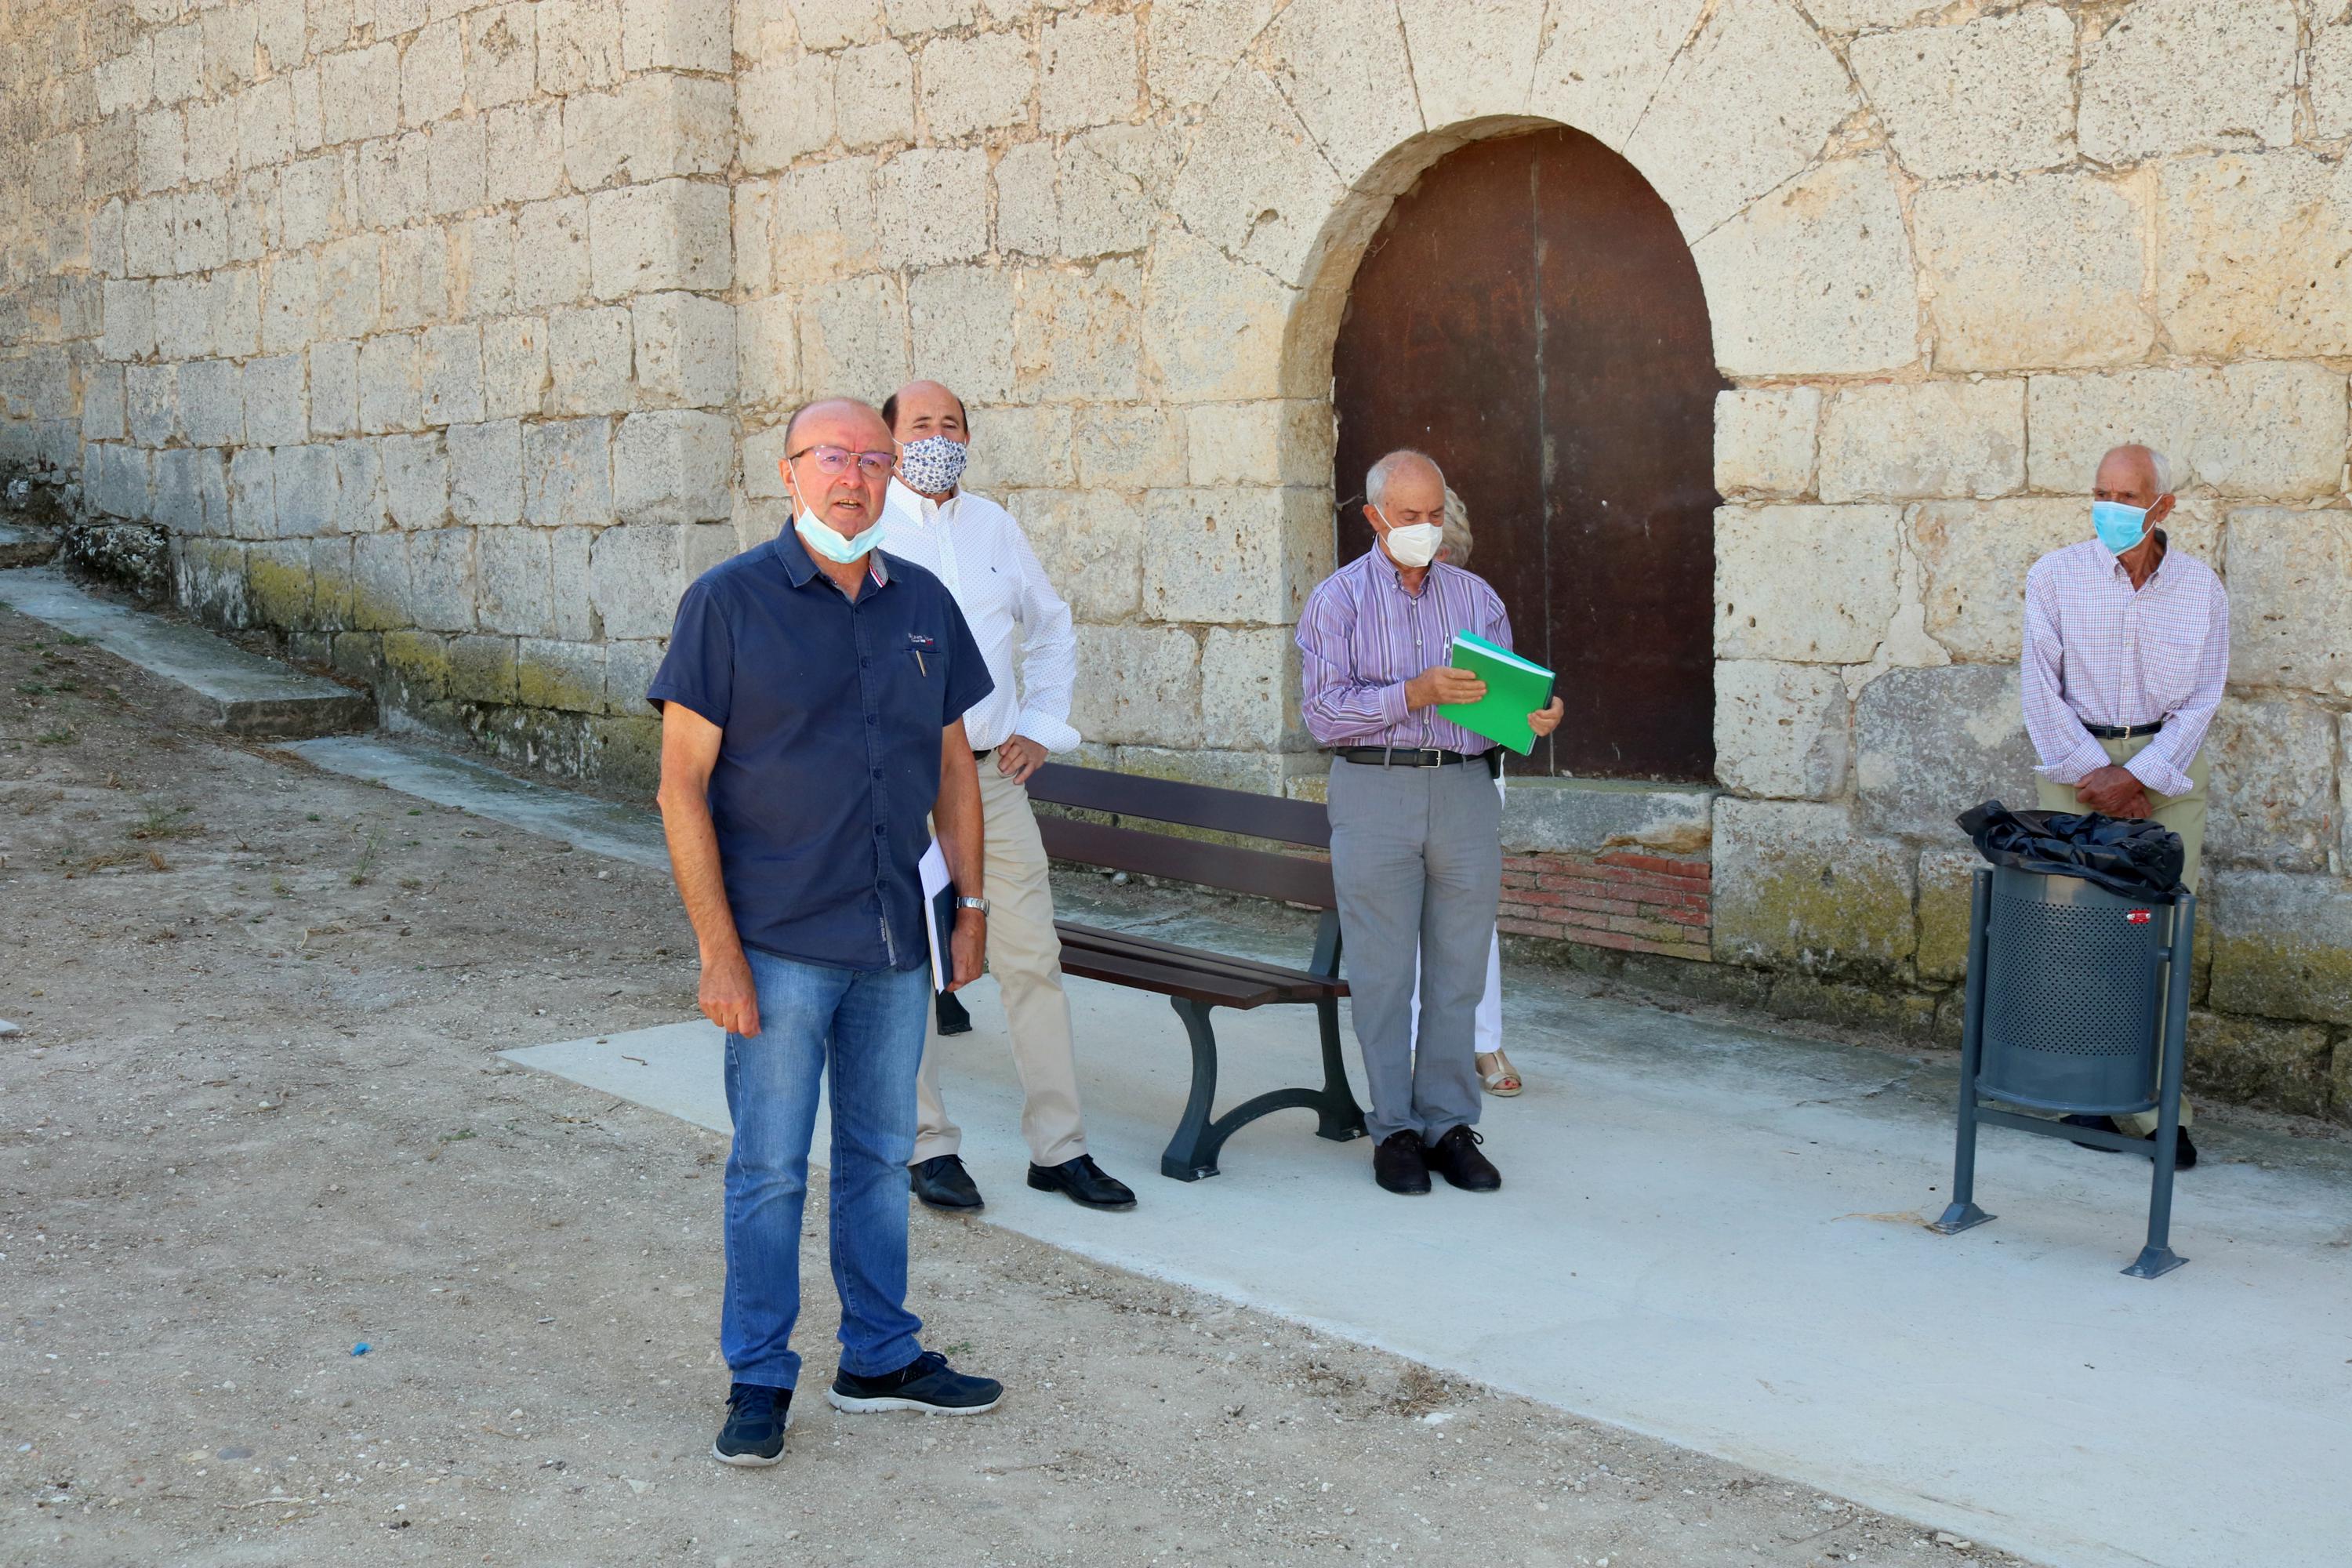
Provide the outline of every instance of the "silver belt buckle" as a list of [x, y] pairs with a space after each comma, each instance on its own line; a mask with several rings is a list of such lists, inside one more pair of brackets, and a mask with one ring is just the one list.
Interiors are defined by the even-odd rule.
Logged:
[[1428, 762], [1424, 764], [1432, 767], [1444, 765], [1444, 748], [1430, 746], [1420, 748], [1428, 756]]

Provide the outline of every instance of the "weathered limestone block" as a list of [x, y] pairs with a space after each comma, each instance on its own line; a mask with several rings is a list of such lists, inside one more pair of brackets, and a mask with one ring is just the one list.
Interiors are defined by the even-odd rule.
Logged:
[[1184, 450], [1188, 470], [1186, 482], [1195, 486], [1260, 484], [1313, 485], [1330, 474], [1336, 434], [1328, 406], [1308, 399], [1293, 399], [1237, 404], [1196, 405], [1185, 411]]
[[2233, 683], [2285, 688], [2342, 697], [2352, 694], [2352, 514], [2336, 510], [2307, 512], [2263, 508], [2234, 510], [2229, 520], [2228, 582], [2231, 602], [2231, 677]]
[[210, 624], [240, 626], [250, 624], [251, 615], [247, 595], [246, 546], [221, 540], [176, 538], [172, 542], [173, 590], [177, 603], [190, 614]]
[[357, 629], [390, 631], [414, 625], [409, 603], [410, 588], [404, 536], [388, 533], [363, 534], [352, 540], [352, 626]]
[[1191, 747], [1202, 743], [1200, 649], [1192, 633], [1182, 628], [1081, 625], [1077, 628], [1078, 667], [1094, 674], [1074, 689], [1071, 721], [1086, 738], [1097, 744], [1148, 743]]
[[216, 352], [215, 334], [210, 314], [210, 287], [200, 279], [170, 278], [159, 279], [152, 288], [158, 353], [166, 359], [190, 359]]
[[999, 268], [950, 267], [921, 272], [907, 284], [908, 307], [913, 341], [922, 346], [923, 374], [952, 387], [967, 404], [990, 402], [1012, 391], [1014, 356], [1014, 289], [1012, 275]]
[[[835, 58], [829, 96], [824, 100], [834, 131], [847, 148], [859, 150], [916, 140], [916, 99], [913, 58], [902, 46], [891, 39], [876, 44], [846, 49]], [[845, 117], [833, 110], [841, 104], [848, 108]]]
[[1921, 568], [1926, 631], [1955, 658], [1976, 662], [2016, 662], [2021, 647], [2023, 592], [2028, 570], [2042, 555], [2090, 535], [2088, 499], [2019, 499], [1997, 501], [1930, 503], [1915, 509], [1910, 519], [1911, 545]]
[[1411, 88], [1412, 68], [1402, 32], [1391, 9], [1341, 0], [1295, 0], [1251, 42], [1250, 58], [1263, 58], [1273, 82], [1313, 135], [1341, 182], [1352, 184], [1381, 157], [1424, 128]]
[[1055, 19], [1040, 29], [1038, 49], [1041, 76], [1039, 100], [1039, 128], [1049, 133], [1073, 131], [1128, 118], [1139, 106], [1138, 22], [1129, 15], [1073, 15]]
[[446, 458], [439, 434], [385, 437], [379, 444], [385, 495], [391, 517], [399, 528], [413, 530], [442, 530], [447, 521], [448, 487]]
[[687, 584], [678, 527], [640, 522], [609, 528], [596, 535], [590, 556], [590, 592], [607, 637], [620, 638], [667, 637], [671, 630], [679, 598]]
[[[179, 366], [169, 363], [130, 365], [126, 373], [128, 419], [131, 438], [145, 447], [164, 447], [182, 433], [177, 387]], [[241, 407], [231, 422], [234, 428], [225, 438], [197, 444], [234, 445], [241, 429]], [[233, 376], [236, 368], [226, 362], [190, 362], [223, 369]], [[200, 418], [217, 418], [208, 406], [196, 409]], [[230, 383], [231, 403], [236, 401], [235, 383]]]
[[1083, 132], [1064, 142], [1057, 160], [1058, 186], [1049, 216], [1058, 224], [1059, 255], [1071, 260], [1144, 249], [1176, 176], [1182, 150], [1177, 140], [1150, 126], [1111, 125]]
[[730, 283], [731, 226], [727, 189], [723, 184], [667, 178], [649, 184], [597, 192], [590, 195], [590, 235], [594, 291], [608, 300], [651, 289], [724, 290]]
[[[244, 379], [253, 372], [250, 365], [241, 372], [238, 366], [225, 359], [189, 360], [178, 367], [176, 392], [178, 431], [192, 444], [201, 446], [236, 446], [250, 440], [264, 445], [263, 438], [247, 435]], [[142, 429], [153, 433], [152, 420], [142, 416], [142, 391], [134, 390], [131, 404], [134, 437], [145, 441]], [[171, 395], [171, 381], [166, 381], [166, 395]]]
[[338, 531], [341, 502], [336, 449], [331, 443], [280, 447], [273, 454], [272, 482], [278, 534], [290, 538], [307, 538]]
[[177, 209], [176, 200], [169, 196], [152, 196], [129, 203], [123, 209], [123, 246], [125, 268], [133, 279], [170, 275], [176, 269], [175, 243], [173, 228]]
[[515, 639], [502, 636], [461, 635], [451, 637], [447, 648], [448, 668], [447, 695], [453, 701], [499, 704], [513, 704], [519, 689]]
[[522, 101], [533, 94], [537, 62], [536, 5], [519, 2], [482, 8], [467, 19], [465, 60], [465, 87], [477, 107], [482, 109]]
[[522, 427], [524, 518], [532, 524], [545, 527], [610, 522], [613, 516], [611, 468], [611, 421], [602, 417], [546, 422]]
[[1848, 57], [1905, 169], [1923, 179], [2018, 171], [2064, 163], [2073, 155], [2074, 22], [2064, 12], [2047, 5], [1946, 27], [1921, 27], [1858, 37]]
[[494, 418], [535, 415], [542, 410], [547, 381], [546, 321], [539, 317], [515, 317], [488, 323], [482, 328], [485, 416]]
[[1695, 240], [1802, 170], [1821, 154], [1830, 132], [1860, 105], [1844, 68], [1813, 27], [1785, 0], [1726, 0], [1696, 39], [1675, 58], [1624, 149], [1672, 208], [1685, 237]]
[[321, 61], [320, 99], [324, 142], [334, 145], [391, 134], [399, 128], [399, 56], [395, 46], [381, 42], [370, 47], [329, 55]]
[[307, 542], [299, 541], [265, 541], [246, 546], [247, 597], [253, 619], [262, 625], [297, 631], [311, 629], [315, 625], [315, 585]]
[[[1164, 233], [1152, 248], [1144, 291], [1144, 347], [1158, 373], [1162, 395], [1183, 403], [1270, 396], [1282, 392], [1284, 328], [1297, 293], [1258, 270], [1231, 260], [1211, 245], [1180, 230]], [[1328, 395], [1328, 390], [1300, 386], [1296, 395]]]
[[1716, 802], [1713, 843], [1713, 947], [1718, 960], [1864, 978], [1898, 976], [1916, 952], [1914, 852], [1899, 842], [1857, 833], [1843, 805], [1754, 801], [1726, 796]]
[[[418, 628], [438, 631], [470, 631], [475, 627], [478, 595], [473, 555], [474, 530], [436, 527], [405, 533], [410, 575], [410, 609]], [[394, 464], [387, 449], [386, 463], [388, 480]]]
[[612, 184], [715, 173], [725, 170], [735, 144], [735, 90], [730, 82], [663, 72], [636, 75], [609, 93], [583, 94], [566, 99], [562, 110], [565, 172], [575, 189], [591, 190]]
[[1208, 102], [1248, 45], [1279, 7], [1279, 0], [1193, 0], [1193, 4], [1173, 6], [1154, 5], [1149, 13], [1146, 59], [1150, 92], [1154, 100], [1177, 107]]
[[518, 421], [510, 419], [488, 423], [451, 425], [445, 433], [450, 474], [450, 510], [458, 522], [487, 527], [520, 522], [522, 516], [522, 460], [521, 430]]
[[2131, 371], [2102, 375], [2033, 376], [2029, 383], [2030, 482], [2037, 489], [2085, 494], [2100, 458], [2116, 444], [2137, 441], [2158, 447], [2171, 458], [2175, 489], [2199, 485], [2223, 494], [2284, 500], [2333, 495], [2340, 479], [2347, 439], [2346, 377], [2316, 364], [2247, 362], [2211, 370], [2190, 367]]
[[874, 190], [877, 162], [869, 157], [841, 157], [790, 172], [775, 183], [772, 253], [765, 258], [777, 279], [795, 281], [839, 278], [878, 264], [879, 228]]
[[1966, 973], [1974, 871], [1987, 866], [1983, 858], [1972, 847], [1958, 848], [1930, 848], [1921, 852], [1918, 868], [1916, 970], [1922, 982], [1959, 982]]
[[307, 347], [314, 335], [318, 304], [318, 278], [314, 258], [299, 252], [276, 258], [268, 269], [262, 316], [262, 345], [265, 353], [299, 352]]
[[599, 530], [586, 526], [572, 526], [554, 529], [551, 533], [554, 619], [557, 636], [575, 640], [602, 637], [591, 586], [591, 563], [593, 541]]
[[1331, 549], [1328, 514], [1313, 491], [1232, 488], [1155, 490], [1147, 495], [1143, 551], [1143, 616], [1151, 620], [1191, 623], [1288, 624], [1295, 622], [1307, 593], [1327, 572]]
[[139, 115], [137, 124], [137, 149], [138, 189], [146, 192], [165, 191], [182, 183], [185, 176], [185, 137], [184, 114], [177, 109], [159, 109]]
[[2214, 952], [2209, 1005], [2222, 1012], [2325, 1023], [2352, 1023], [2352, 893], [2339, 879], [2260, 870], [2219, 869], [2207, 872], [2205, 908], [2200, 911], [2214, 927]]
[[1840, 388], [1830, 400], [1822, 427], [1819, 493], [1823, 501], [2001, 495], [2022, 488], [2025, 477], [2024, 378], [1977, 381], [1950, 380], [1912, 384], [1868, 384]]
[[2184, 1079], [2189, 1088], [2229, 1101], [2312, 1116], [2326, 1116], [2330, 1109], [2332, 1050], [2327, 1031], [2317, 1026], [2276, 1024], [2264, 1020], [2199, 1011], [2189, 1015]]
[[1206, 634], [1201, 658], [1202, 734], [1206, 745], [1231, 749], [1276, 751], [1298, 741], [1304, 733], [1298, 710], [1301, 692], [1298, 650], [1287, 627], [1240, 629], [1215, 626]]
[[1034, 399], [1086, 399], [1127, 402], [1139, 397], [1142, 279], [1140, 264], [1131, 259], [1097, 262], [1088, 273], [1073, 273], [1044, 268], [1025, 269], [1016, 275], [1014, 321], [1016, 387]]
[[[799, 157], [821, 150], [833, 140], [835, 125], [835, 61], [824, 56], [803, 55], [767, 62], [744, 72], [738, 80], [737, 109], [741, 129], [740, 154], [746, 171], [762, 173], [784, 169]], [[854, 123], [864, 118], [862, 102], [853, 96], [851, 117]], [[896, 51], [902, 62], [906, 57], [893, 46], [857, 52], [867, 55]], [[911, 100], [912, 78], [906, 85]]]
[[390, 331], [412, 328], [444, 320], [448, 313], [449, 288], [446, 237], [437, 226], [425, 226], [397, 230], [384, 237], [382, 257], [382, 324]]
[[340, 537], [320, 537], [307, 541], [308, 563], [313, 583], [313, 622], [320, 631], [331, 633], [351, 629], [353, 617], [354, 592], [351, 571], [352, 541]]
[[662, 410], [632, 414], [623, 420], [612, 451], [614, 513], [624, 522], [691, 522], [725, 518], [730, 514], [729, 488], [733, 464], [732, 426], [728, 416], [697, 410]]
[[1813, 489], [1822, 393], [1817, 387], [1730, 389], [1718, 394], [1715, 406], [1716, 484], [1726, 496], [1742, 493], [1801, 495]]
[[343, 190], [341, 160], [330, 156], [291, 162], [278, 171], [278, 218], [282, 244], [290, 248], [319, 244], [338, 235], [343, 226]]
[[153, 462], [154, 488], [153, 520], [177, 534], [201, 534], [205, 532], [203, 499], [195, 463], [200, 456], [216, 464], [219, 454], [191, 448], [173, 448], [155, 453]]
[[550, 410], [561, 414], [614, 413], [627, 409], [634, 401], [632, 323], [629, 310], [620, 306], [554, 310], [549, 318], [548, 351], [551, 372]]
[[109, 443], [94, 449], [98, 456], [95, 477], [86, 481], [85, 494], [89, 503], [100, 514], [120, 518], [136, 518], [151, 509], [149, 454], [142, 447]]
[[86, 369], [80, 418], [80, 432], [84, 442], [123, 439], [127, 426], [127, 416], [124, 366], [118, 364], [100, 364]]
[[2352, 174], [2341, 159], [2294, 150], [2256, 155], [2236, 154], [2168, 162], [2159, 170], [2162, 247], [2158, 255], [2158, 304], [2175, 347], [2183, 353], [2220, 357], [2287, 357], [2352, 353], [2352, 287], [2347, 287], [2341, 267], [2347, 230], [2352, 227]]
[[336, 460], [338, 500], [337, 525], [341, 531], [352, 534], [370, 533], [390, 529], [391, 521], [383, 480], [380, 442], [373, 438], [362, 437], [332, 442]]
[[427, 426], [478, 421], [484, 416], [484, 402], [479, 330], [471, 324], [427, 329], [419, 337], [418, 367], [422, 419]]
[[231, 455], [229, 473], [229, 532], [237, 538], [249, 539], [274, 537], [278, 531], [274, 491], [274, 457], [267, 448], [245, 447]]
[[537, 17], [539, 88], [542, 92], [562, 95], [614, 85], [623, 76], [620, 9], [618, 0], [540, 0]]
[[797, 328], [806, 388], [820, 396], [839, 390], [850, 395], [872, 395], [872, 388], [894, 388], [909, 379], [904, 300], [897, 277], [882, 274], [869, 274], [810, 290], [803, 297]]
[[[2310, 55], [2309, 83], [2318, 137], [2332, 140], [2352, 134], [2352, 15], [2315, 29]], [[2347, 1101], [2347, 1110], [2352, 1110], [2352, 1101]]]
[[1927, 187], [1915, 197], [1913, 212], [1922, 274], [1929, 289], [1938, 369], [1967, 370], [2128, 363], [2145, 357], [2155, 326], [2142, 302], [2145, 216], [2141, 206], [2144, 184], [2083, 172], [2053, 172], [2008, 180]]
[[1073, 453], [1080, 485], [1126, 490], [1184, 485], [1186, 479], [1183, 419], [1180, 410], [1148, 405], [1139, 406], [1081, 408], [1075, 415]]
[[969, 484], [984, 490], [1068, 487], [1076, 479], [1071, 456], [1072, 410], [1066, 405], [1018, 405], [982, 407], [967, 405], [975, 422], [975, 437], [966, 478]]
[[667, 291], [639, 296], [631, 306], [637, 389], [642, 401], [656, 405], [723, 405], [732, 401], [737, 388], [736, 312], [724, 302], [694, 293]]
[[988, 157], [984, 149], [911, 148], [886, 160], [878, 171], [876, 194], [883, 265], [893, 268], [917, 268], [974, 259], [988, 250]]
[[963, 37], [943, 37], [925, 45], [920, 57], [921, 110], [930, 137], [953, 141], [992, 128], [1024, 123], [1028, 118], [1036, 83], [1036, 65], [1029, 40], [1010, 31]]
[[105, 330], [100, 352], [108, 359], [124, 361], [139, 358], [155, 351], [155, 330], [151, 287], [143, 282], [109, 280], [101, 285]]
[[2336, 716], [2307, 701], [2231, 697], [2223, 700], [2203, 746], [2210, 772], [2207, 853], [2223, 863], [2284, 871], [2325, 871], [2337, 837], [2334, 776]]
[[402, 121], [409, 127], [421, 126], [457, 112], [464, 103], [466, 85], [464, 40], [460, 24], [453, 18], [425, 26], [407, 42], [401, 55]]
[[623, 0], [623, 64], [631, 71], [668, 68], [720, 73], [732, 67], [733, 0]]
[[[1082, 748], [1075, 760], [1081, 765], [1101, 767], [1123, 773], [1283, 798], [1301, 778], [1297, 769], [1320, 762], [1320, 758], [1299, 758], [1288, 754], [1137, 745], [1100, 748], [1090, 743]], [[1318, 783], [1323, 774], [1310, 775]]]
[[1890, 506], [1783, 506], [1726, 507], [1717, 511], [1716, 649], [1718, 659], [1757, 658], [1814, 663], [1857, 663], [1869, 659], [1896, 609], [1900, 510]]
[[1834, 799], [1843, 792], [1850, 746], [1850, 703], [1842, 676], [1832, 668], [1729, 659], [1716, 665], [1714, 729], [1717, 777], [1731, 790], [1763, 796], [1802, 799]]
[[607, 711], [604, 689], [609, 668], [604, 645], [524, 637], [517, 645], [518, 700], [523, 707], [581, 713]]
[[1191, 231], [1286, 281], [1296, 280], [1342, 191], [1339, 181], [1280, 91], [1259, 72], [1235, 73], [1212, 106], [1175, 182], [1170, 205]]
[[1997, 665], [1953, 665], [1936, 668], [1895, 668], [1880, 675], [1863, 689], [1854, 705], [1858, 825], [1868, 830], [1948, 842], [1959, 833], [1952, 819], [1988, 798], [2031, 804], [2036, 757], [2024, 732], [2017, 669]]
[[2102, 36], [2083, 47], [2078, 132], [2083, 153], [2105, 163], [2216, 145], [2281, 145], [2294, 140], [2299, 20], [2291, 0], [2142, 0], [2124, 11]]
[[646, 696], [667, 650], [665, 642], [641, 639], [600, 643], [604, 656], [604, 708], [607, 712], [635, 714], [648, 710]]
[[515, 225], [510, 216], [502, 213], [474, 218], [457, 232], [457, 267], [466, 295], [460, 315], [474, 321], [506, 315], [515, 308]]
[[1544, 0], [1401, 0], [1398, 9], [1412, 61], [1414, 90], [1428, 125], [1441, 127], [1486, 115], [1523, 112], [1528, 62], [1538, 55], [1548, 7]]
[[1898, 368], [1917, 360], [1918, 292], [1891, 170], [1883, 159], [1866, 155], [1827, 163], [1756, 202], [1692, 246], [1715, 321], [1716, 356], [1727, 375], [1854, 374]]
[[1143, 521], [1136, 508], [1125, 498], [1099, 489], [1025, 489], [1003, 498], [1003, 503], [1020, 522], [1049, 578], [1081, 623], [1112, 622], [1135, 616], [1139, 606]]
[[491, 110], [485, 117], [487, 198], [496, 202], [539, 200], [557, 195], [563, 184], [561, 104], [551, 100], [520, 103]]
[[476, 559], [479, 587], [478, 614], [481, 626], [488, 631], [541, 637], [551, 629], [553, 616], [550, 537], [545, 531], [529, 528], [499, 527], [481, 530], [476, 536]]

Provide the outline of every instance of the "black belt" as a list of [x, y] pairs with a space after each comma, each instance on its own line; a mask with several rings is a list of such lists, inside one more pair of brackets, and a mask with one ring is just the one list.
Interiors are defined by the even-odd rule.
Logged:
[[1499, 774], [1500, 753], [1495, 751], [1471, 755], [1437, 748], [1363, 747], [1338, 747], [1330, 752], [1335, 758], [1360, 764], [1389, 767], [1416, 767], [1457, 764], [1475, 764], [1485, 766], [1492, 777]]
[[991, 755], [994, 748], [975, 749], [972, 753], [975, 761], [984, 760]]
[[2114, 726], [2089, 724], [2083, 726], [2091, 736], [2104, 740], [2122, 740], [2154, 734], [2161, 731], [2164, 721], [2159, 720], [2149, 723], [2128, 726]]

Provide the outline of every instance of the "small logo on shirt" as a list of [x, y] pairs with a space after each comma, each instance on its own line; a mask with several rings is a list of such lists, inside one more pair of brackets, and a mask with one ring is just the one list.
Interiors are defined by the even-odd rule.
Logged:
[[910, 631], [907, 635], [909, 647], [929, 650], [936, 646], [936, 640], [929, 636]]
[[2152, 912], [2146, 909], [2134, 909], [2127, 911], [2126, 917], [2126, 922], [2135, 925], [2146, 925], [2152, 921]]

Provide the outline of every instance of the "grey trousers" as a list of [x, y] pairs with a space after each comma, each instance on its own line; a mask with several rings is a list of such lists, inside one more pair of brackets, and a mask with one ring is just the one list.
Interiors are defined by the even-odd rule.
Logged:
[[[1367, 1124], [1375, 1142], [1409, 1129], [1432, 1142], [1453, 1128], [1478, 1121], [1482, 1100], [1475, 1063], [1475, 1015], [1484, 989], [1488, 945], [1496, 921], [1501, 871], [1498, 795], [1485, 766], [1475, 763], [1412, 768], [1353, 763], [1334, 758], [1328, 784], [1332, 860], [1353, 1022], [1371, 1102]], [[1418, 1048], [1412, 1012], [1419, 951]]]

